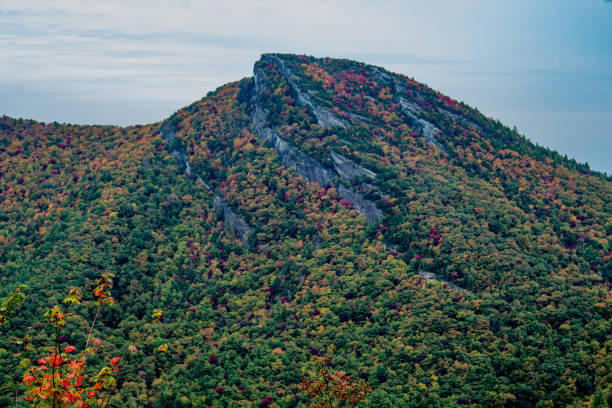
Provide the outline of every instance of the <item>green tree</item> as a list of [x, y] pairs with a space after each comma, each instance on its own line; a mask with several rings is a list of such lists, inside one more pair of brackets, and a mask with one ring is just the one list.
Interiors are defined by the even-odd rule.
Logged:
[[609, 408], [609, 406], [608, 402], [605, 397], [604, 393], [600, 390], [599, 390], [594, 393], [590, 403], [590, 408]]

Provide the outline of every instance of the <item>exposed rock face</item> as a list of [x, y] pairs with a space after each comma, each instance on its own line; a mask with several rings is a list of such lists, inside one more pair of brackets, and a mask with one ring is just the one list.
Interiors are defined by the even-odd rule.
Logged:
[[373, 77], [375, 81], [384, 86], [388, 85], [391, 83], [395, 83], [395, 82], [392, 76], [379, 70], [378, 68], [374, 67], [372, 73], [373, 71]]
[[288, 143], [283, 139], [273, 130], [265, 125], [266, 112], [259, 106], [256, 106], [251, 116], [251, 124], [258, 138], [264, 142], [272, 146], [278, 153], [282, 163], [285, 167], [293, 169], [300, 175], [310, 182], [317, 182], [323, 187], [332, 185], [336, 176], [333, 171], [325, 167], [315, 159], [306, 154]]
[[436, 136], [440, 131], [439, 129], [429, 122], [423, 119], [418, 119], [417, 121], [421, 126], [421, 131], [426, 140], [430, 143], [434, 145], [439, 149], [446, 152], [443, 146], [436, 140]]
[[419, 119], [415, 116], [420, 113], [421, 107], [416, 103], [412, 101], [410, 101], [402, 97], [399, 97], [399, 102], [401, 107], [405, 114], [416, 120]]
[[443, 146], [436, 140], [436, 135], [441, 131], [431, 123], [417, 116], [420, 111], [420, 106], [414, 102], [408, 100], [400, 96], [398, 99], [403, 112], [412, 119], [416, 121], [420, 126], [422, 135], [426, 138], [427, 142], [432, 144], [442, 151], [446, 152]]
[[[239, 235], [242, 242], [246, 244], [251, 229], [242, 216], [234, 212], [228, 204], [223, 199], [219, 194], [215, 194], [213, 201], [213, 207], [223, 218], [225, 224], [235, 231]], [[194, 178], [199, 183], [204, 186], [208, 191], [212, 188], [204, 181], [200, 175], [192, 171], [190, 164], [187, 159], [187, 155], [184, 148], [176, 148], [171, 153], [177, 160], [184, 169], [186, 174]], [[164, 122], [160, 129], [163, 138], [169, 142], [173, 142], [176, 138], [176, 133], [171, 128], [167, 122]]]
[[[268, 112], [260, 105], [258, 95], [267, 89], [265, 75], [260, 69], [254, 68], [255, 82], [255, 92], [251, 98], [253, 109], [251, 113], [251, 126], [256, 136], [263, 142], [273, 147], [279, 155], [281, 162], [285, 167], [290, 168], [310, 182], [315, 182], [323, 187], [332, 186], [336, 187], [338, 192], [343, 199], [351, 204], [359, 213], [363, 214], [368, 222], [372, 222], [381, 217], [382, 213], [374, 203], [364, 198], [360, 192], [338, 183], [337, 179], [348, 182], [360, 176], [365, 176], [375, 180], [375, 173], [336, 153], [331, 153], [333, 164], [333, 169], [328, 168], [315, 159], [284, 140], [271, 128], [267, 124]], [[270, 55], [261, 57], [278, 65], [281, 72], [295, 88], [298, 95], [302, 97], [302, 103], [313, 109], [312, 103], [307, 95], [299, 90], [291, 77], [290, 73], [279, 58]]]
[[365, 216], [368, 222], [372, 222], [380, 217], [382, 213], [373, 202], [367, 200], [358, 192], [341, 184], [336, 183], [336, 178], [348, 181], [359, 175], [365, 175], [375, 178], [374, 173], [339, 155], [332, 153], [335, 169], [329, 169], [313, 158], [285, 141], [271, 129], [263, 125], [266, 115], [260, 106], [256, 106], [251, 116], [251, 125], [258, 138], [273, 147], [278, 153], [282, 163], [285, 167], [290, 168], [310, 182], [316, 182], [323, 187], [332, 186], [337, 186], [337, 191], [343, 199], [352, 204], [357, 211]]
[[[178, 162], [183, 168], [186, 174], [193, 177], [202, 185], [208, 190], [212, 189], [202, 178], [200, 175], [192, 171], [190, 164], [187, 159], [187, 155], [184, 148], [178, 148], [173, 150], [172, 150], [171, 154], [176, 158]], [[162, 136], [167, 142], [172, 142], [176, 139], [176, 135], [167, 122], [164, 122], [160, 129]]]
[[186, 153], [182, 148], [179, 152], [179, 150], [175, 149], [171, 153], [177, 160], [182, 166], [184, 169], [186, 174], [190, 175], [191, 173], [191, 167], [189, 163], [186, 158]]
[[449, 287], [452, 290], [460, 292], [467, 292], [467, 290], [460, 287], [454, 284], [439, 278], [436, 274], [429, 272], [420, 272], [419, 274], [425, 281], [429, 281], [433, 280], [438, 281]]
[[348, 202], [352, 204], [357, 211], [365, 216], [366, 220], [370, 223], [374, 222], [382, 216], [382, 212], [378, 209], [374, 203], [364, 198], [362, 194], [350, 188], [345, 187], [343, 184], [338, 184], [337, 190], [341, 197]]
[[[434, 145], [439, 149], [446, 152], [443, 146], [436, 140], [435, 136], [440, 130], [428, 121], [418, 117], [418, 116], [422, 108], [416, 102], [408, 100], [402, 96], [396, 96], [395, 100], [399, 102], [403, 112], [409, 117], [420, 125], [422, 134], [428, 142]], [[382, 85], [387, 85], [392, 84], [396, 95], [400, 95], [404, 94], [405, 90], [397, 80], [390, 75], [383, 72], [376, 68], [373, 71], [373, 76], [376, 81]]]
[[342, 119], [339, 118], [326, 108], [317, 106], [313, 103], [309, 95], [301, 90], [294, 78], [294, 76], [281, 59], [273, 55], [266, 54], [262, 56], [262, 60], [270, 62], [276, 65], [283, 76], [287, 81], [298, 97], [297, 100], [300, 105], [308, 108], [312, 111], [316, 118], [320, 127], [339, 127], [346, 128], [349, 124]]
[[[174, 148], [171, 153], [177, 160], [181, 166], [185, 170], [186, 174], [191, 175], [191, 167], [186, 157], [187, 157], [186, 152], [184, 148]], [[176, 134], [167, 122], [164, 122], [160, 129], [162, 136], [167, 142], [173, 142], [176, 138]]]
[[232, 209], [219, 194], [215, 194], [213, 201], [213, 208], [222, 216], [226, 226], [228, 226], [239, 235], [241, 241], [246, 245], [251, 229], [246, 222], [243, 217], [233, 211]]
[[337, 153], [331, 152], [331, 157], [333, 161], [333, 167], [335, 171], [340, 177], [343, 181], [351, 181], [358, 177], [364, 176], [372, 179], [376, 179], [376, 174], [370, 170], [366, 169], [349, 159]]
[[322, 127], [341, 127], [345, 128], [348, 126], [345, 121], [335, 116], [329, 109], [312, 105], [311, 109], [316, 117], [318, 124]]
[[176, 136], [175, 132], [171, 129], [170, 125], [166, 122], [163, 122], [160, 128], [160, 132], [164, 140], [171, 142], [175, 140]]

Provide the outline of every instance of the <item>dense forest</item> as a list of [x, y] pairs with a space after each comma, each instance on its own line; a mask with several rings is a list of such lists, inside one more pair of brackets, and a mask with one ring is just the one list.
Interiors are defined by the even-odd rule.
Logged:
[[[102, 273], [114, 274], [113, 303], [102, 310], [94, 330], [112, 356], [147, 328], [144, 344], [127, 358], [133, 366], [166, 343], [169, 349], [149, 364], [122, 377], [109, 407], [306, 407], [310, 399], [298, 386], [316, 358], [330, 355], [330, 365], [368, 383], [371, 388], [363, 407], [555, 407], [612, 405], [612, 294], [612, 178], [536, 144], [503, 124], [408, 77], [354, 61], [268, 53], [255, 63], [254, 76], [224, 86], [159, 123], [133, 127], [82, 126], [0, 117], [0, 299], [24, 283], [26, 300], [0, 330], [0, 406], [24, 406], [24, 370], [18, 364], [26, 327], [34, 349], [44, 350], [50, 328], [42, 314], [77, 286], [88, 300]], [[63, 331], [62, 342], [82, 348], [96, 310], [93, 304], [78, 309]], [[148, 323], [155, 308], [164, 311], [158, 325]], [[105, 362], [94, 355], [91, 370]]]

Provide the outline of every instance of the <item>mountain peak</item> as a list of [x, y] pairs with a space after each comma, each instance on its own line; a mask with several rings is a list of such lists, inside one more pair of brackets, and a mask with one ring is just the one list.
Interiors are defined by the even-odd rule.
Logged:
[[[374, 391], [366, 406], [524, 406], [581, 404], [609, 383], [610, 283], [612, 279], [611, 179], [536, 145], [500, 123], [408, 77], [355, 61], [284, 54], [265, 54], [255, 63], [253, 76], [223, 86], [159, 123], [127, 128], [36, 123], [4, 117], [0, 119], [0, 274], [0, 295], [20, 283], [30, 286], [24, 316], [1, 328], [16, 337], [36, 322], [48, 298], [62, 298], [71, 286], [90, 287], [101, 271], [115, 274], [114, 307], [102, 316], [96, 329], [118, 351], [147, 323], [153, 310], [164, 310], [164, 320], [149, 338], [168, 347], [168, 353], [117, 384], [123, 399], [147, 401], [153, 406], [299, 406], [301, 368], [333, 348], [338, 352], [327, 356], [334, 368], [368, 381]], [[8, 352], [0, 355], [0, 377], [21, 381]], [[6, 344], [13, 353], [21, 352], [17, 345]], [[78, 319], [89, 317], [84, 309]]]

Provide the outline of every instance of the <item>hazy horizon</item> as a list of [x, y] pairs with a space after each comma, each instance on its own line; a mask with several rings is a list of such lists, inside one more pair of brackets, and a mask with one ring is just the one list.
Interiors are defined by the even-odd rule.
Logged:
[[228, 3], [177, 1], [86, 2], [73, 0], [49, 2], [24, 0], [17, 3], [0, 0], [0, 78], [0, 114], [49, 122], [126, 125], [156, 122], [222, 85], [251, 75], [252, 65], [263, 52], [283, 52], [354, 59], [409, 76], [518, 130], [532, 141], [589, 164], [594, 169], [612, 174], [612, 57], [612, 3], [601, 0], [558, 1], [443, 1], [419, 2], [391, 1], [382, 3], [371, 1], [295, 1], [291, 2], [240, 0]]

